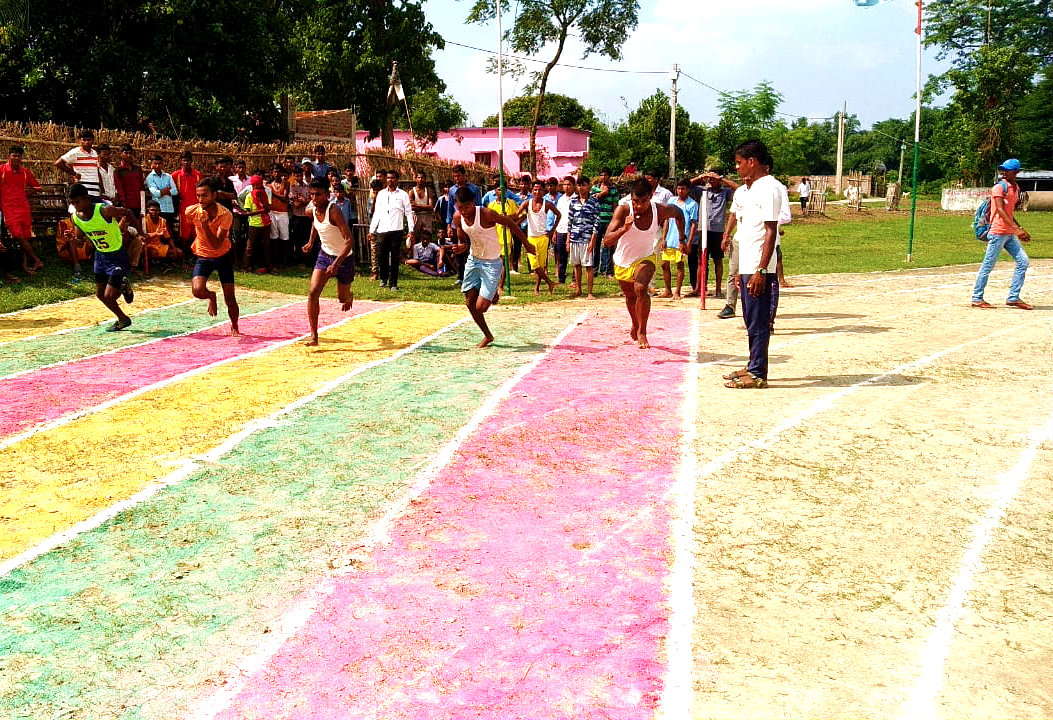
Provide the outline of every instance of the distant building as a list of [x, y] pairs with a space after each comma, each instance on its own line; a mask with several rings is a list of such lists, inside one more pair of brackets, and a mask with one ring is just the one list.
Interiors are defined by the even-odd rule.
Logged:
[[[540, 175], [560, 177], [578, 173], [588, 154], [591, 132], [583, 130], [553, 126], [541, 126], [537, 128], [536, 142]], [[498, 164], [498, 128], [469, 127], [440, 133], [436, 143], [425, 148], [420, 154], [450, 161], [475, 162], [495, 168]], [[529, 168], [529, 127], [504, 127], [504, 164], [506, 174], [517, 175]], [[394, 130], [394, 150], [403, 152], [416, 147], [413, 138], [407, 130]], [[380, 137], [369, 140], [367, 131], [360, 131], [355, 134], [358, 152], [381, 147]]]

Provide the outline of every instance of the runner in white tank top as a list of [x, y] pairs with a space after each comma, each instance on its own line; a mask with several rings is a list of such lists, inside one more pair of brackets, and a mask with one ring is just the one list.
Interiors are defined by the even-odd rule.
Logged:
[[526, 255], [530, 272], [535, 275], [534, 293], [539, 295], [541, 282], [547, 283], [549, 294], [553, 294], [555, 284], [549, 277], [547, 272], [548, 252], [550, 240], [550, 233], [547, 228], [548, 213], [552, 212], [557, 223], [561, 218], [561, 213], [545, 195], [545, 186], [541, 180], [537, 179], [532, 182], [532, 196], [520, 205], [520, 214], [526, 213], [529, 240], [535, 247], [535, 252]]
[[485, 337], [476, 347], [483, 348], [493, 342], [494, 338], [486, 322], [484, 315], [492, 303], [497, 302], [499, 287], [502, 280], [504, 267], [501, 257], [501, 249], [496, 230], [497, 223], [503, 225], [520, 241], [528, 253], [536, 250], [521, 230], [516, 216], [498, 214], [492, 210], [475, 205], [475, 197], [470, 188], [459, 188], [454, 195], [456, 207], [452, 225], [457, 232], [471, 240], [470, 254], [465, 264], [462, 291], [465, 295], [467, 309]]
[[[655, 272], [656, 233], [667, 220], [673, 220], [677, 225], [682, 243], [686, 241], [684, 217], [678, 206], [657, 204], [652, 197], [652, 188], [646, 180], [640, 179], [633, 185], [630, 202], [616, 207], [604, 241], [605, 246], [615, 248], [613, 256], [615, 274], [626, 300], [626, 304], [632, 323], [630, 335], [642, 350], [648, 348], [647, 327], [651, 303], [648, 286]], [[650, 218], [646, 225], [641, 229], [638, 219], [649, 214]]]
[[[320, 312], [320, 296], [330, 278], [336, 276], [338, 284], [338, 297], [343, 311], [349, 310], [354, 302], [351, 287], [354, 277], [353, 243], [350, 229], [342, 212], [329, 198], [329, 188], [324, 180], [314, 180], [310, 185], [312, 228], [307, 244], [301, 248], [305, 254], [311, 252], [316, 235], [321, 243], [311, 277], [307, 307], [311, 336], [305, 343], [308, 347], [318, 345], [318, 320]], [[325, 207], [320, 220], [316, 208]]]

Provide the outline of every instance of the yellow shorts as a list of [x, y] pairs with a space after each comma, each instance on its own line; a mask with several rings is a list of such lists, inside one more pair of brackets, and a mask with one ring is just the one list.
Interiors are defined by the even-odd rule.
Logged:
[[634, 282], [637, 269], [643, 264], [649, 264], [654, 268], [654, 261], [653, 257], [648, 257], [638, 260], [627, 267], [615, 265], [614, 270], [614, 276], [616, 280], [624, 282]]
[[677, 248], [667, 248], [669, 247], [663, 249], [661, 258], [663, 262], [678, 263], [682, 262], [684, 258], [682, 251]]
[[529, 242], [535, 246], [535, 252], [526, 254], [529, 270], [529, 272], [533, 272], [540, 268], [541, 269], [547, 268], [549, 241], [548, 236], [540, 236], [536, 237], [529, 237]]
[[145, 243], [145, 248], [150, 258], [166, 258], [170, 247], [166, 244], [157, 242]]

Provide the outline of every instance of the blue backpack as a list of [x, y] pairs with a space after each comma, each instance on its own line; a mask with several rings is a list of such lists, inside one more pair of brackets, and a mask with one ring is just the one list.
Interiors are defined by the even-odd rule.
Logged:
[[[983, 242], [987, 242], [991, 223], [991, 198], [989, 194], [975, 211], [972, 224], [974, 231], [976, 240]], [[1004, 185], [1008, 194], [1009, 184], [1003, 179], [997, 184]]]

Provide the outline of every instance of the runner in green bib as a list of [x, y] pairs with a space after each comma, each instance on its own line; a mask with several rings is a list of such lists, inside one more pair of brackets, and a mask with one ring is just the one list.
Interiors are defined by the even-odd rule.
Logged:
[[107, 331], [120, 331], [130, 326], [132, 321], [121, 309], [116, 300], [123, 295], [125, 302], [130, 304], [134, 297], [132, 289], [127, 280], [127, 275], [131, 269], [130, 260], [124, 247], [120, 219], [125, 218], [134, 224], [135, 218], [130, 210], [93, 202], [85, 186], [78, 183], [70, 188], [69, 199], [74, 208], [71, 219], [78, 235], [90, 241], [95, 246], [94, 271], [98, 298], [118, 319]]

